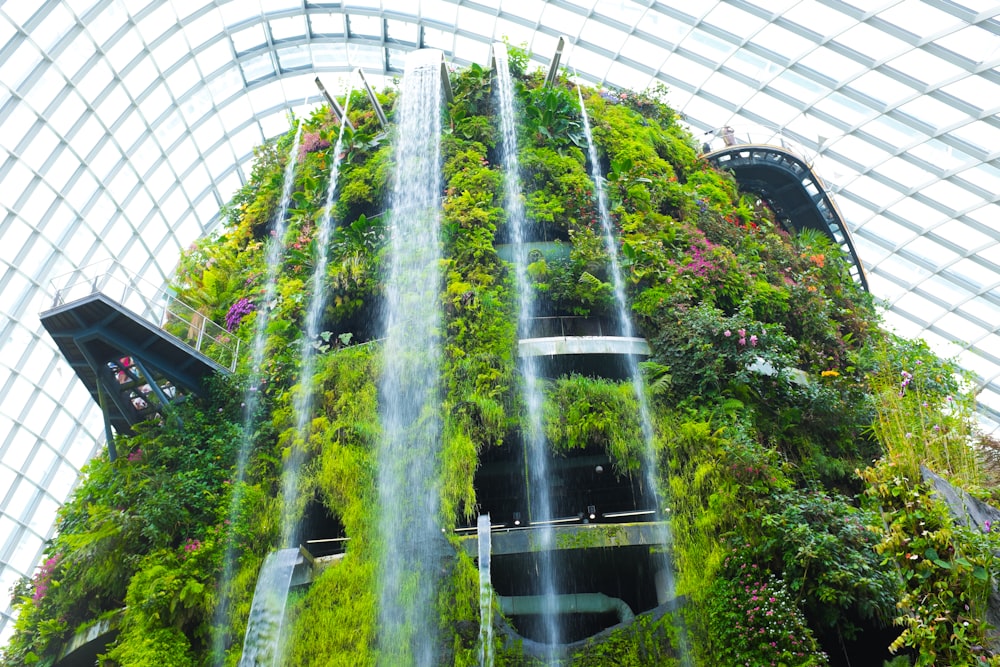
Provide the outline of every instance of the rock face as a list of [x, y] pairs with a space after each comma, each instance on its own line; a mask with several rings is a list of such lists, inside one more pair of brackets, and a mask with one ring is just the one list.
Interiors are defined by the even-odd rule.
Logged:
[[[923, 479], [948, 506], [949, 511], [956, 523], [987, 532], [995, 527], [1000, 531], [1000, 510], [975, 498], [965, 491], [954, 486], [941, 477], [925, 467], [921, 466], [921, 474]], [[988, 648], [995, 653], [1000, 651], [1000, 591], [995, 580], [988, 601], [985, 619], [995, 630], [990, 631]]]

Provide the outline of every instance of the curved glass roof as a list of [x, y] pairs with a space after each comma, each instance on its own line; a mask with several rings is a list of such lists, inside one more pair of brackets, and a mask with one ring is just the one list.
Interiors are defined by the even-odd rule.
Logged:
[[[405, 51], [424, 46], [442, 49], [454, 64], [485, 63], [494, 40], [526, 45], [544, 66], [562, 33], [570, 43], [561, 61], [588, 82], [641, 90], [659, 81], [697, 135], [730, 124], [741, 137], [762, 131], [794, 143], [827, 181], [852, 231], [874, 295], [887, 300], [887, 322], [905, 335], [925, 337], [940, 353], [957, 358], [981, 378], [984, 428], [994, 430], [1000, 417], [1000, 50], [1000, 4], [992, 0], [733, 0], [420, 0], [53, 0], [39, 3], [0, 1], [0, 591], [33, 571], [55, 516], [82, 466], [103, 441], [101, 415], [40, 325], [36, 314], [50, 304], [53, 277], [113, 257], [144, 279], [163, 284], [183, 248], [215, 226], [217, 211], [249, 174], [253, 146], [288, 129], [287, 110], [303, 113], [322, 101], [312, 79], [319, 73], [330, 91], [345, 91], [357, 66], [373, 80], [401, 75]], [[0, 605], [0, 643], [11, 633], [6, 595]]]

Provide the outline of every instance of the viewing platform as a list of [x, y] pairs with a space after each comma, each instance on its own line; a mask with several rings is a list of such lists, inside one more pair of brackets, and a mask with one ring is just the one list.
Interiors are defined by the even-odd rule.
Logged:
[[519, 357], [566, 355], [608, 354], [649, 356], [651, 351], [645, 338], [620, 336], [620, 327], [603, 318], [591, 318], [571, 316], [534, 317], [530, 323], [527, 337], [519, 340]]
[[102, 408], [110, 450], [114, 457], [112, 428], [121, 433], [131, 432], [132, 426], [153, 416], [163, 407], [189, 393], [200, 394], [203, 377], [212, 373], [228, 374], [236, 370], [240, 341], [228, 331], [164, 290], [130, 274], [118, 263], [108, 262], [78, 270], [54, 280], [55, 296], [53, 306], [39, 315], [41, 321], [70, 365]]
[[718, 140], [703, 147], [709, 149], [702, 155], [718, 168], [732, 172], [740, 188], [758, 195], [769, 204], [784, 227], [789, 224], [794, 228], [787, 231], [814, 229], [825, 234], [841, 247], [851, 264], [850, 273], [855, 282], [868, 291], [867, 278], [847, 226], [821, 178], [815, 173], [808, 162], [789, 147], [760, 143], [745, 143], [731, 131], [722, 135], [724, 145], [718, 146]]
[[611, 319], [570, 316], [534, 317], [529, 324], [527, 335], [518, 341], [518, 355], [522, 358], [537, 358], [541, 360], [541, 371], [545, 375], [554, 377], [564, 373], [576, 372], [608, 378], [623, 379], [628, 373], [623, 361], [630, 355], [647, 358], [652, 354], [648, 343], [643, 337], [623, 336], [619, 326]]

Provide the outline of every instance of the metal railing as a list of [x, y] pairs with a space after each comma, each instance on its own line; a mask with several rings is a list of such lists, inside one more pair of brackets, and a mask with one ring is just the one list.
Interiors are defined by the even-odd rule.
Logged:
[[619, 337], [624, 335], [622, 328], [614, 319], [600, 317], [562, 316], [535, 317], [529, 321], [525, 338], [576, 337], [588, 336], [593, 337]]
[[81, 268], [52, 280], [51, 284], [55, 294], [53, 308], [99, 293], [105, 295], [133, 313], [164, 331], [223, 367], [235, 372], [239, 356], [241, 342], [239, 338], [169, 292], [129, 272], [117, 262], [108, 260]]

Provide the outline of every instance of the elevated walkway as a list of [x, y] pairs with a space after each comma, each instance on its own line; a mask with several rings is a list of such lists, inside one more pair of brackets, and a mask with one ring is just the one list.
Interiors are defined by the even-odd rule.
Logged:
[[564, 373], [577, 372], [604, 377], [621, 379], [628, 374], [622, 360], [629, 355], [648, 357], [651, 353], [648, 343], [643, 337], [623, 336], [613, 321], [602, 318], [590, 318], [571, 316], [533, 317], [524, 337], [519, 340], [518, 353], [521, 358], [535, 357], [541, 360], [541, 372], [545, 375], [554, 377]]
[[842, 248], [852, 264], [850, 271], [852, 278], [867, 291], [868, 285], [863, 266], [857, 254], [848, 228], [820, 178], [804, 160], [786, 148], [764, 144], [734, 144], [707, 152], [703, 156], [718, 168], [732, 171], [741, 189], [757, 194], [770, 205], [781, 222], [798, 230], [807, 228], [823, 232]]
[[204, 376], [213, 373], [228, 374], [235, 370], [239, 352], [239, 340], [216, 323], [161, 289], [131, 275], [115, 262], [79, 270], [54, 281], [55, 297], [53, 307], [38, 316], [61, 352], [103, 410], [110, 453], [115, 456], [112, 432], [129, 433], [134, 425], [155, 415], [165, 406], [189, 393], [200, 393]]

